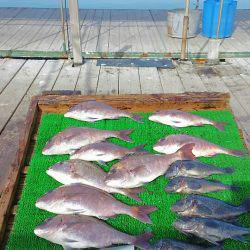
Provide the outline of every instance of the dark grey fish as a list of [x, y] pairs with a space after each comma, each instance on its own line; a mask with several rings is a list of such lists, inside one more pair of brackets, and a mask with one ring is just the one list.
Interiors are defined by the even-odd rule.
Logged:
[[169, 178], [173, 178], [179, 176], [191, 177], [196, 178], [204, 178], [214, 174], [222, 174], [233, 173], [235, 169], [231, 168], [221, 168], [211, 165], [200, 162], [198, 161], [185, 160], [181, 161], [177, 161], [173, 163], [166, 173], [165, 176]]
[[222, 241], [226, 239], [232, 239], [244, 242], [246, 242], [244, 235], [250, 235], [250, 228], [246, 228], [234, 225], [227, 222], [221, 221], [215, 219], [201, 218], [196, 218], [184, 217], [174, 222], [173, 225], [176, 229], [186, 234], [192, 234], [206, 240], [211, 243], [217, 245]]
[[178, 201], [172, 206], [172, 211], [182, 216], [194, 217], [213, 218], [223, 220], [227, 220], [238, 216], [245, 213], [250, 212], [250, 198], [246, 199], [240, 206], [234, 206], [223, 201], [216, 199], [202, 196], [194, 195], [189, 195], [189, 196]]
[[83, 121], [92, 122], [93, 122], [106, 119], [117, 119], [123, 117], [131, 118], [132, 119], [136, 121], [141, 121], [141, 117], [139, 115], [135, 115], [126, 111], [120, 110], [118, 109], [103, 103], [95, 101], [96, 100], [89, 100], [91, 101], [86, 101], [78, 104], [69, 109], [69, 111], [63, 116]]
[[130, 206], [121, 202], [117, 200], [110, 194], [102, 190], [93, 187], [78, 183], [75, 184], [66, 185], [58, 188], [47, 193], [39, 199], [36, 203], [36, 207], [57, 214], [79, 214], [84, 215], [93, 216], [104, 219], [116, 216], [120, 214], [126, 214], [143, 222], [147, 223], [151, 223], [150, 217], [147, 215], [158, 209], [153, 206]]
[[188, 177], [176, 177], [169, 182], [165, 190], [168, 192], [186, 193], [191, 194], [199, 194], [211, 192], [215, 192], [223, 190], [237, 190], [240, 188], [233, 186], [225, 185], [220, 182], [216, 181], [210, 181], [203, 179], [199, 179]]
[[129, 244], [134, 245], [142, 249], [150, 249], [151, 245], [147, 242], [152, 236], [149, 232], [138, 236], [132, 236], [116, 230], [102, 221], [89, 216], [71, 215], [59, 215], [52, 218], [47, 219], [44, 223], [40, 225], [35, 228], [34, 232], [37, 236], [59, 245], [60, 245], [65, 249], [74, 249], [97, 248], [101, 248], [108, 247], [112, 245], [123, 244]]
[[203, 249], [212, 250], [219, 250], [222, 248], [220, 247], [206, 247], [198, 245], [191, 244], [186, 242], [172, 239], [162, 239], [154, 245], [154, 249], [157, 250], [205, 250]]

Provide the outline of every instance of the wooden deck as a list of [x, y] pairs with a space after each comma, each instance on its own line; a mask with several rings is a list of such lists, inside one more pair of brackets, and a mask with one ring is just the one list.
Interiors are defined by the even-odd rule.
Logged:
[[189, 62], [181, 63], [176, 63], [176, 69], [138, 68], [114, 68], [102, 66], [96, 66], [96, 60], [88, 60], [83, 66], [72, 68], [70, 61], [58, 60], [36, 60], [0, 59], [0, 170], [0, 195], [4, 185], [6, 184], [9, 172], [6, 168], [13, 160], [13, 156], [17, 149], [19, 137], [19, 129], [23, 124], [31, 97], [46, 90], [79, 90], [84, 94], [102, 94], [145, 93], [179, 93], [187, 91], [216, 91], [229, 92], [231, 95], [231, 104], [239, 125], [243, 130], [246, 141], [250, 146], [250, 59], [231, 59], [221, 65], [210, 67], [206, 66], [195, 66]]
[[[172, 53], [180, 51], [181, 43], [180, 39], [172, 38], [166, 34], [166, 10], [99, 10], [89, 9], [87, 10], [80, 10], [80, 23], [82, 39], [82, 50], [88, 52], [157, 52]], [[58, 51], [62, 50], [62, 42], [60, 13], [59, 9], [43, 9], [21, 8], [0, 8], [0, 50], [17, 50], [40, 51]], [[233, 35], [231, 38], [223, 40], [221, 46], [221, 52], [250, 52], [250, 10], [238, 10], [236, 18], [236, 27]], [[188, 40], [188, 51], [195, 53], [207, 52], [208, 39], [199, 35], [197, 37]]]

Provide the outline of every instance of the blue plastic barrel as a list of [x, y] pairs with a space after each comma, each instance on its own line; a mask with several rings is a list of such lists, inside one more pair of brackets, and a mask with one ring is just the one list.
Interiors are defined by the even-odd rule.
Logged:
[[[220, 0], [205, 0], [204, 3], [203, 9], [202, 26], [202, 32], [203, 36], [205, 36], [209, 38], [216, 38], [217, 36], [217, 29], [220, 10]], [[234, 26], [234, 22], [237, 4], [237, 1], [233, 0], [224, 0], [221, 19], [219, 38], [224, 38], [229, 37], [232, 35]]]

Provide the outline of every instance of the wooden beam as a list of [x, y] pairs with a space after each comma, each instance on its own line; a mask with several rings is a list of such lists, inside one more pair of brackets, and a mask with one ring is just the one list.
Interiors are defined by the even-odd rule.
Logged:
[[74, 66], [82, 65], [83, 61], [82, 52], [81, 39], [80, 30], [79, 19], [79, 15], [78, 0], [69, 0], [69, 10], [70, 18], [71, 32], [71, 36], [72, 42], [71, 40], [73, 51], [73, 58]]
[[185, 13], [183, 20], [183, 24], [182, 37], [181, 52], [181, 56], [180, 59], [185, 60], [183, 59], [187, 59], [186, 51], [187, 43], [187, 36], [189, 24], [189, 10], [190, 0], [186, 0], [186, 4]]

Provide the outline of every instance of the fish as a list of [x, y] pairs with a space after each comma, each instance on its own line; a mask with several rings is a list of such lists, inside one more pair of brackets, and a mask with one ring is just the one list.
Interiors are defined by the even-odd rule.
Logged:
[[203, 249], [212, 250], [219, 250], [222, 248], [220, 247], [206, 247], [199, 245], [190, 244], [190, 243], [178, 240], [170, 239], [162, 239], [155, 244], [154, 244], [153, 248], [156, 250], [205, 250]]
[[173, 134], [159, 140], [153, 147], [154, 150], [158, 152], [167, 154], [171, 154], [177, 151], [178, 149], [187, 144], [194, 143], [195, 145], [193, 149], [193, 154], [197, 157], [202, 157], [200, 156], [209, 157], [219, 154], [225, 154], [239, 157], [245, 155], [246, 153], [242, 151], [238, 150], [227, 149], [200, 138], [195, 137], [184, 134]]
[[199, 179], [188, 177], [176, 177], [169, 182], [165, 188], [166, 192], [174, 192], [178, 193], [195, 194], [199, 194], [212, 192], [216, 192], [224, 190], [228, 190], [237, 191], [240, 189], [238, 187], [234, 186], [225, 185], [218, 181], [211, 181], [203, 179]]
[[143, 188], [125, 189], [120, 189], [112, 187], [107, 186], [105, 182], [106, 177], [107, 173], [98, 166], [92, 163], [77, 159], [72, 159], [64, 161], [58, 163], [49, 168], [46, 172], [47, 174], [59, 182], [65, 185], [77, 183], [80, 183], [98, 188], [105, 191], [109, 193], [117, 193], [125, 195], [137, 201], [141, 201], [137, 195], [145, 190]]
[[197, 218], [183, 217], [172, 224], [178, 230], [186, 234], [192, 234], [209, 242], [218, 246], [220, 242], [226, 239], [232, 239], [240, 241], [247, 243], [243, 236], [250, 234], [250, 228], [241, 227], [227, 222], [209, 218]]
[[234, 206], [223, 201], [218, 199], [212, 198], [196, 195], [190, 195], [178, 201], [171, 207], [172, 212], [174, 212], [181, 216], [196, 217], [208, 218], [212, 218], [220, 220], [229, 220], [245, 213], [250, 212], [250, 198], [247, 198], [242, 204], [238, 206]]
[[122, 159], [125, 155], [129, 155], [134, 154], [138, 152], [143, 152], [143, 147], [146, 145], [141, 145], [134, 148], [130, 149], [105, 141], [101, 142], [99, 142], [87, 145], [77, 150], [72, 154], [71, 153], [70, 159], [79, 159], [87, 161], [108, 162], [117, 159]]
[[164, 174], [172, 163], [178, 160], [190, 159], [194, 159], [194, 155], [192, 153], [193, 144], [189, 144], [184, 146], [175, 153], [170, 155], [145, 154], [129, 156], [124, 158], [119, 162], [113, 165], [107, 175], [106, 180], [106, 184], [109, 186], [119, 188], [133, 188], [142, 186], [144, 184], [152, 181], [158, 177]]
[[131, 142], [131, 139], [127, 136], [134, 130], [123, 130], [117, 131], [101, 130], [93, 128], [83, 127], [70, 127], [57, 134], [50, 139], [45, 146], [42, 152], [43, 155], [69, 154], [73, 154], [75, 150], [87, 145], [90, 144], [106, 140], [106, 139], [111, 137], [118, 138], [125, 141]]
[[63, 248], [68, 250], [72, 249], [101, 248], [108, 247], [112, 245], [123, 244], [131, 244], [136, 246], [142, 249], [150, 249], [151, 245], [147, 241], [152, 237], [151, 233], [147, 232], [141, 235], [135, 236], [129, 235], [125, 233], [119, 231], [113, 228], [104, 222], [92, 217], [81, 215], [57, 215], [57, 216], [50, 218], [46, 220], [41, 224], [37, 226], [34, 230], [35, 235], [39, 237], [47, 240], [53, 243], [61, 245]]
[[138, 115], [135, 115], [126, 111], [123, 111], [116, 108], [114, 108], [108, 105], [94, 100], [89, 100], [91, 101], [86, 101], [78, 104], [69, 109], [64, 115], [64, 117], [72, 118], [75, 119], [88, 122], [95, 122], [100, 120], [111, 119], [118, 119], [122, 117], [125, 117], [130, 118], [140, 123], [142, 118]]
[[179, 110], [160, 110], [150, 116], [149, 117], [148, 119], [152, 121], [164, 124], [176, 128], [180, 128], [192, 126], [196, 126], [211, 125], [222, 131], [224, 131], [227, 124], [228, 123], [222, 122], [218, 122], [207, 119], [200, 116]]
[[47, 193], [36, 201], [36, 207], [56, 214], [78, 214], [92, 216], [100, 218], [105, 219], [116, 216], [120, 214], [126, 214], [145, 223], [151, 224], [151, 220], [147, 214], [154, 212], [157, 208], [153, 206], [130, 206], [119, 201], [114, 198], [113, 196], [106, 192], [97, 188], [78, 183], [75, 184], [65, 185], [57, 188]]
[[174, 178], [178, 176], [192, 177], [195, 178], [202, 178], [207, 177], [214, 174], [229, 174], [234, 172], [234, 168], [219, 168], [215, 166], [197, 161], [184, 160], [182, 161], [177, 161], [172, 164], [165, 174], [166, 177], [170, 178]]

